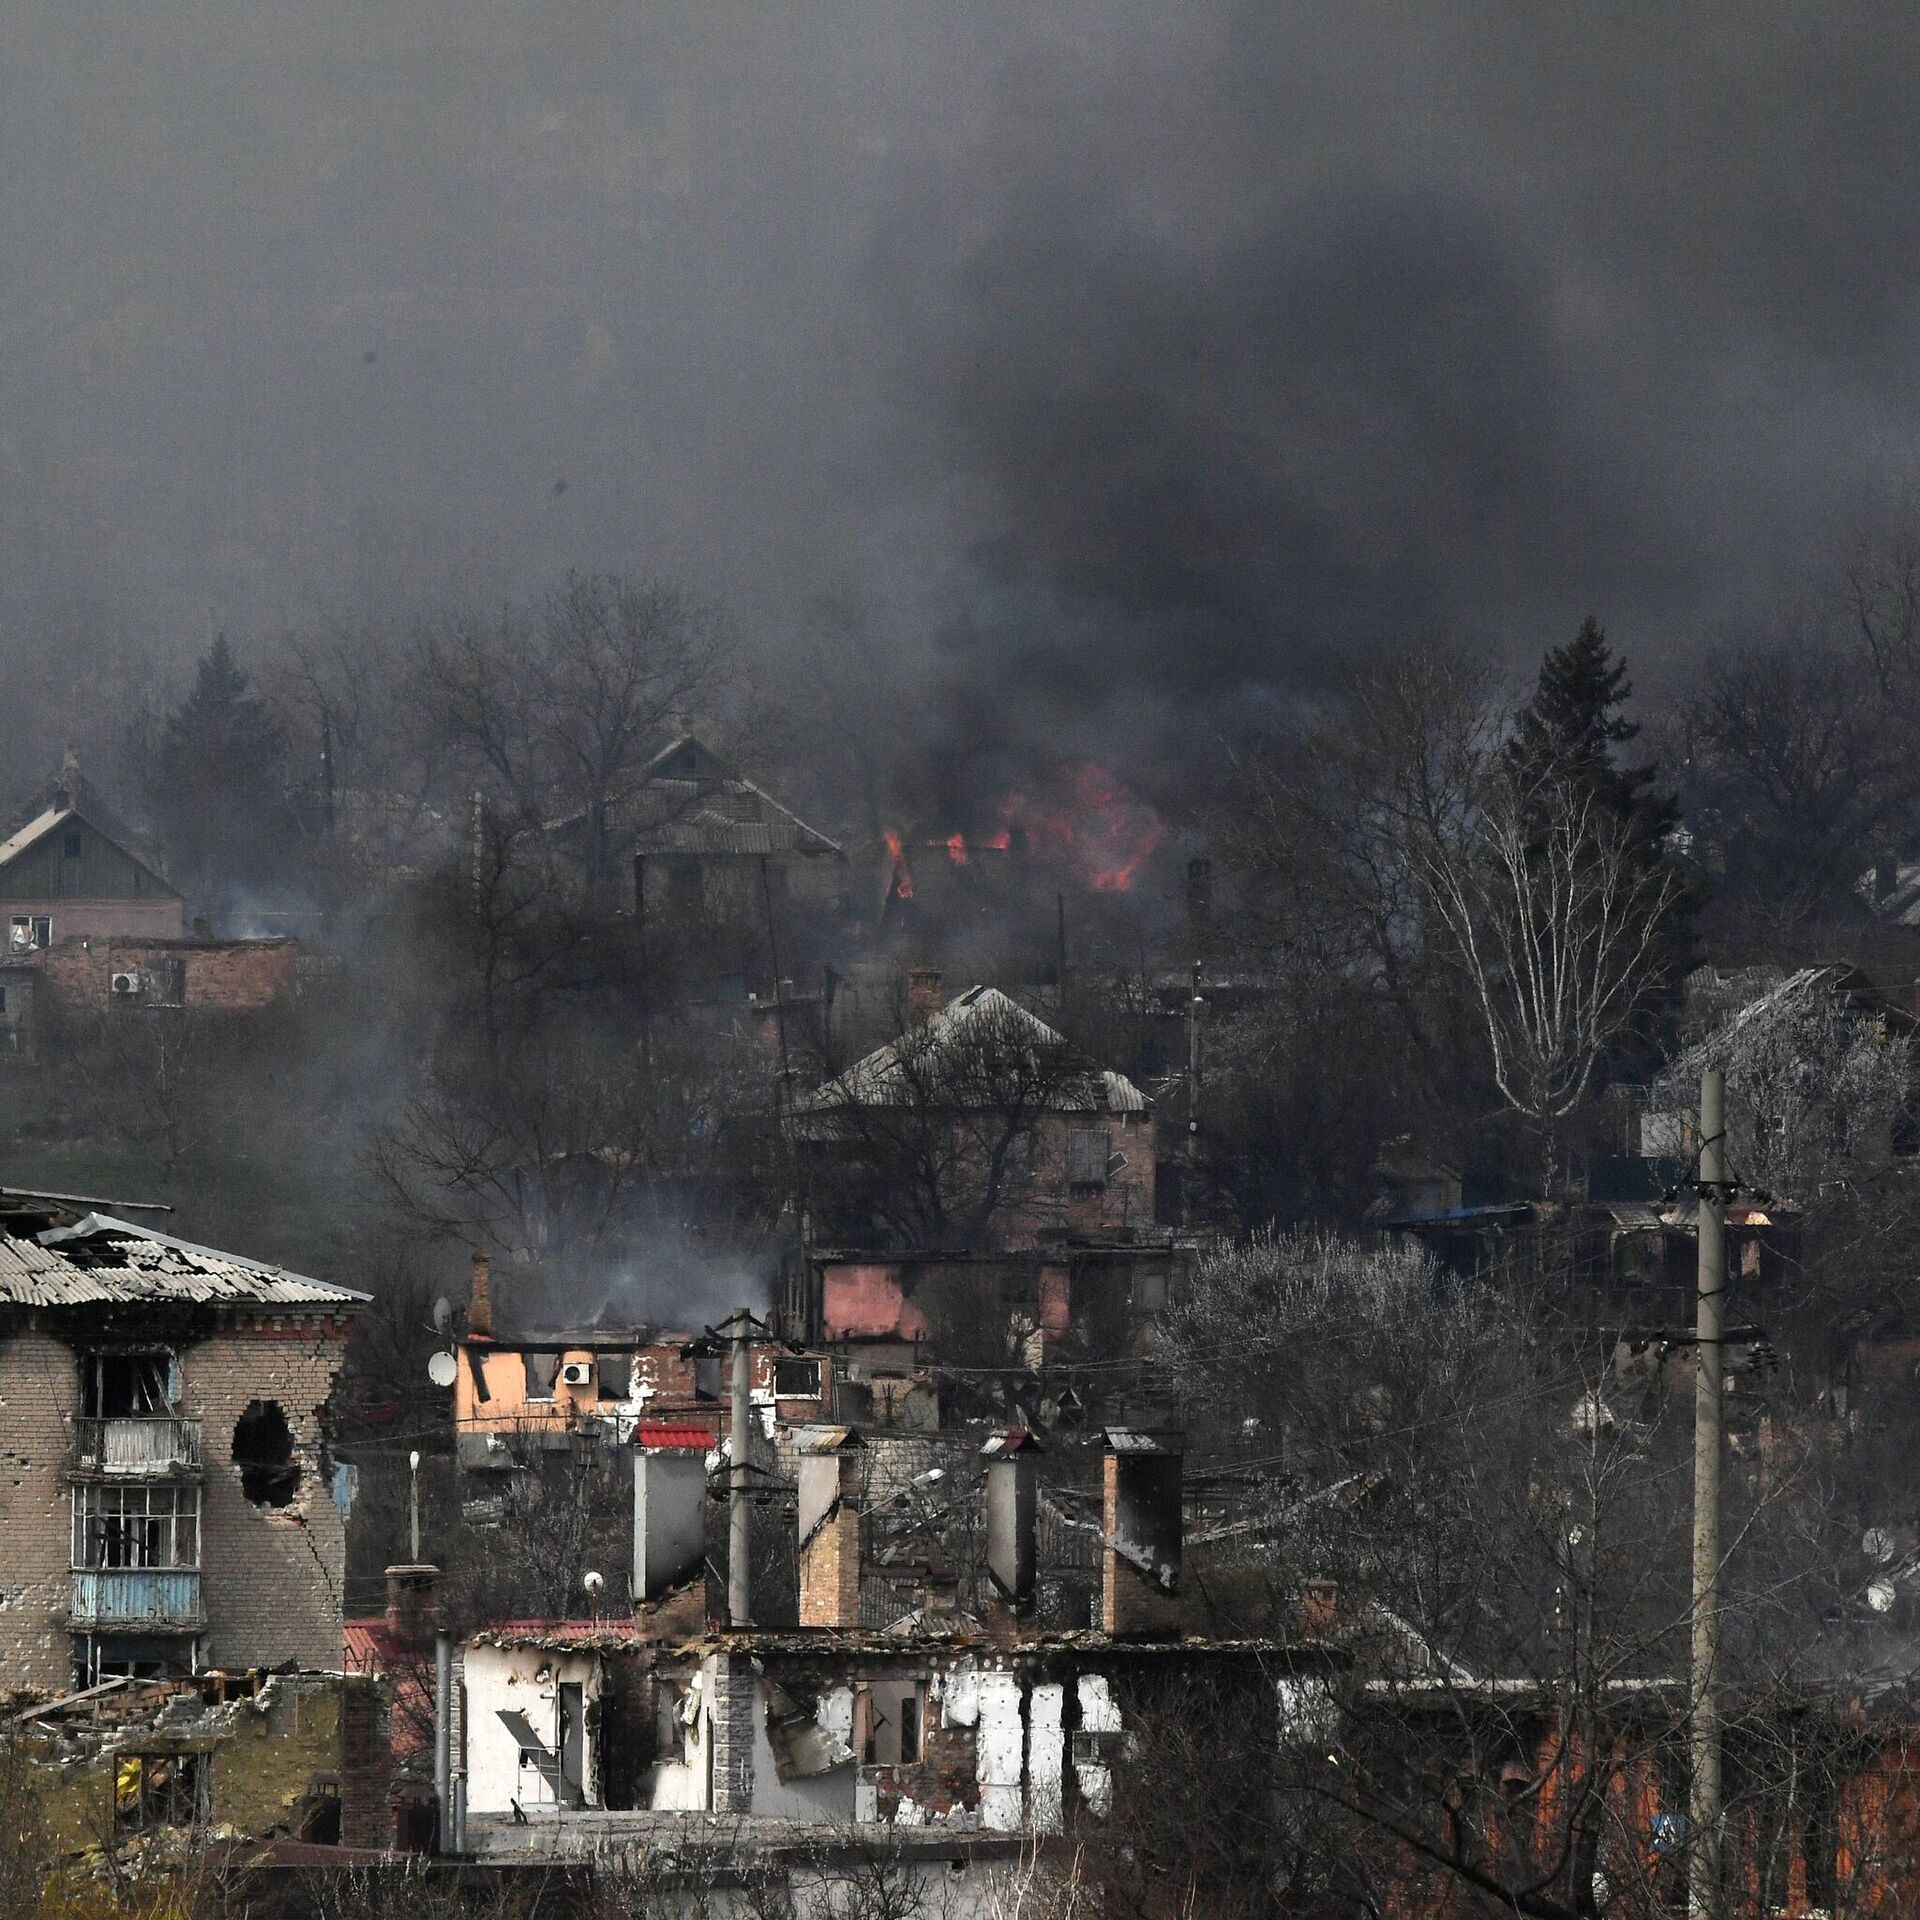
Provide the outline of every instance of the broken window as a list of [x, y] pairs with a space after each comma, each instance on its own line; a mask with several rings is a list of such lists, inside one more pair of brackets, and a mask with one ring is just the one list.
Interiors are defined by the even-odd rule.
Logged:
[[184, 956], [158, 956], [150, 962], [149, 986], [154, 1004], [171, 1007], [184, 1007], [186, 996], [186, 962]]
[[704, 1399], [717, 1399], [722, 1391], [722, 1360], [718, 1353], [696, 1353], [693, 1359], [696, 1397]]
[[240, 1471], [242, 1491], [252, 1504], [284, 1507], [291, 1504], [299, 1488], [302, 1470], [295, 1456], [293, 1437], [284, 1413], [277, 1401], [251, 1401], [233, 1430], [232, 1459]]
[[101, 1419], [155, 1418], [170, 1415], [177, 1410], [179, 1395], [179, 1368], [176, 1356], [161, 1350], [107, 1351], [87, 1353], [82, 1358], [82, 1417]]
[[924, 1759], [925, 1685], [919, 1680], [876, 1681], [859, 1689], [855, 1698], [856, 1744], [864, 1765], [913, 1765]]
[[602, 1399], [626, 1400], [629, 1396], [631, 1388], [632, 1356], [628, 1354], [604, 1353], [596, 1356], [599, 1393]]
[[209, 1756], [194, 1753], [120, 1754], [115, 1762], [115, 1825], [133, 1832], [163, 1826], [192, 1826], [204, 1817]]
[[560, 1363], [560, 1355], [556, 1352], [538, 1352], [528, 1351], [523, 1354], [525, 1378], [525, 1397], [529, 1400], [553, 1400]]
[[777, 1398], [818, 1399], [821, 1393], [821, 1362], [817, 1359], [794, 1357], [777, 1358], [774, 1367], [774, 1392]]
[[194, 1642], [169, 1636], [77, 1635], [74, 1640], [75, 1690], [93, 1686], [110, 1678], [153, 1679], [183, 1676], [192, 1671]]
[[10, 945], [14, 951], [28, 951], [52, 946], [50, 916], [16, 915], [10, 919]]
[[191, 1569], [199, 1566], [199, 1488], [184, 1486], [161, 1486], [107, 1482], [76, 1485], [72, 1513], [72, 1567], [77, 1570], [122, 1569]]
[[1068, 1138], [1067, 1172], [1070, 1185], [1080, 1187], [1106, 1186], [1109, 1178], [1110, 1136], [1106, 1129], [1077, 1129], [1070, 1132]]

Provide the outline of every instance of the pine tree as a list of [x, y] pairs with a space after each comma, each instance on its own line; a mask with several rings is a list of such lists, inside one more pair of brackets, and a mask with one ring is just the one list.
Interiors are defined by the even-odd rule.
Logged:
[[232, 908], [237, 896], [273, 888], [287, 876], [293, 820], [284, 778], [287, 744], [284, 728], [256, 693], [222, 634], [198, 664], [193, 689], [166, 721], [155, 760], [150, 806], [166, 840], [173, 879], [201, 905], [215, 911]]
[[1534, 694], [1519, 714], [1507, 751], [1508, 770], [1521, 792], [1540, 792], [1555, 784], [1570, 785], [1597, 798], [1616, 819], [1630, 827], [1634, 842], [1658, 858], [1679, 815], [1675, 797], [1658, 789], [1652, 765], [1620, 765], [1614, 755], [1641, 731], [1620, 712], [1632, 691], [1624, 661], [1615, 658], [1602, 626], [1589, 615], [1571, 644], [1549, 650], [1543, 657]]

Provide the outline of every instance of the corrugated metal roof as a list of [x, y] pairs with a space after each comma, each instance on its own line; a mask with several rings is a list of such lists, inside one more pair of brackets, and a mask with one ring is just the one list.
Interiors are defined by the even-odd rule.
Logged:
[[0, 1234], [0, 1305], [63, 1307], [100, 1304], [161, 1303], [356, 1307], [371, 1295], [188, 1243], [96, 1212], [69, 1228], [51, 1230], [33, 1239]]
[[[936, 1104], [948, 1092], [954, 1104], [995, 1104], [999, 1074], [993, 1061], [967, 1062], [963, 1048], [976, 1027], [990, 1036], [996, 1049], [1031, 1047], [1034, 1057], [1035, 1083], [1024, 1091], [1037, 1103], [1053, 1111], [1091, 1110], [1142, 1112], [1150, 1106], [1146, 1096], [1125, 1076], [1113, 1071], [1063, 1071], [1048, 1085], [1043, 1056], [1065, 1052], [1063, 1036], [998, 989], [975, 985], [909, 1031], [871, 1053], [807, 1098], [804, 1109], [823, 1114], [842, 1107]], [[943, 1053], [958, 1063], [943, 1089]]]

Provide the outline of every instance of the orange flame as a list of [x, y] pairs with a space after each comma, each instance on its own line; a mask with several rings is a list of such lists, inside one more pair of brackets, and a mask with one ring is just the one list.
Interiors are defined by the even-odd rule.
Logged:
[[957, 832], [948, 837], [944, 843], [949, 858], [957, 865], [966, 865], [969, 858], [967, 846], [963, 835]]
[[883, 837], [893, 865], [893, 890], [896, 898], [910, 901], [914, 895], [913, 879], [905, 857], [904, 845], [901, 835], [893, 829], [886, 829]]
[[1017, 824], [1030, 846], [1059, 858], [1094, 892], [1128, 892], [1167, 834], [1166, 824], [1151, 806], [1133, 799], [1109, 773], [1091, 761], [1067, 761], [1058, 765], [1056, 791], [1040, 799], [1016, 793], [1001, 803], [1002, 845]]

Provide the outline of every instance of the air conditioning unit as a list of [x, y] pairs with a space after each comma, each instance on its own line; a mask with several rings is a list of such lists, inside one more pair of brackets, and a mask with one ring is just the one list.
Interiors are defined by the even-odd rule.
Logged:
[[585, 1361], [572, 1361], [564, 1364], [560, 1375], [564, 1383], [573, 1387], [585, 1387], [592, 1383], [592, 1363]]
[[114, 972], [111, 977], [111, 992], [117, 996], [127, 996], [138, 995], [142, 989], [142, 979], [139, 972]]

